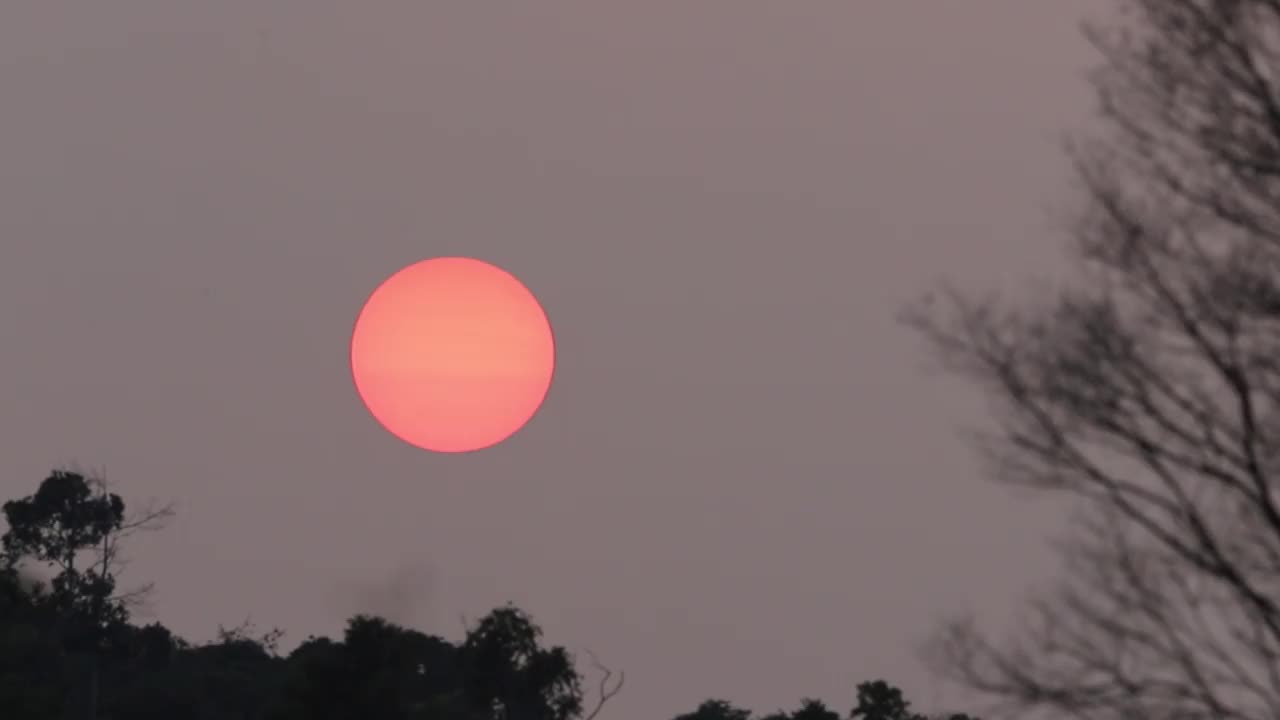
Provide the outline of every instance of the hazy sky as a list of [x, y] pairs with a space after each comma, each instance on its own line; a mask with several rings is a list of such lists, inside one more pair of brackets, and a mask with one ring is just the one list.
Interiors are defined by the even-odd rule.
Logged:
[[[455, 639], [461, 622], [510, 599], [534, 614], [552, 642], [593, 651], [629, 676], [609, 718], [662, 720], [717, 695], [764, 712], [818, 696], [847, 712], [856, 682], [885, 676], [928, 705], [937, 691], [914, 656], [916, 645], [941, 611], [1007, 608], [1027, 583], [1045, 574], [1041, 539], [1054, 514], [989, 486], [954, 430], [983, 409], [960, 385], [928, 376], [921, 346], [894, 322], [898, 308], [944, 273], [971, 287], [1018, 283], [1056, 257], [1047, 209], [1067, 198], [1060, 133], [1088, 121], [1091, 105], [1083, 74], [1094, 59], [1075, 23], [1098, 2], [571, 2], [104, 1], [8, 0], [0, 17], [0, 490], [7, 499], [30, 492], [53, 465], [104, 467], [127, 499], [174, 499], [181, 512], [168, 530], [135, 543], [128, 578], [157, 581], [154, 616], [197, 641], [246, 618], [288, 630], [288, 646], [310, 633], [338, 633], [346, 616], [363, 609]], [[544, 408], [526, 429], [497, 449], [461, 456], [432, 455], [398, 442], [363, 411], [349, 378], [346, 342], [365, 296], [394, 269], [428, 256], [476, 255], [513, 271], [540, 297], [558, 333], [558, 374]]]

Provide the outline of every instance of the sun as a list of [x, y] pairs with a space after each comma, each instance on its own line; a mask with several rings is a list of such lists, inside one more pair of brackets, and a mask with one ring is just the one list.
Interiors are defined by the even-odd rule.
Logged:
[[520, 430], [536, 413], [551, 386], [555, 363], [554, 339], [547, 316], [532, 292], [510, 273], [485, 261], [460, 256], [422, 260], [395, 273], [373, 291], [357, 318], [351, 339], [350, 365], [357, 392], [373, 417], [387, 430], [409, 444], [432, 451], [447, 453], [469, 452], [496, 445]]

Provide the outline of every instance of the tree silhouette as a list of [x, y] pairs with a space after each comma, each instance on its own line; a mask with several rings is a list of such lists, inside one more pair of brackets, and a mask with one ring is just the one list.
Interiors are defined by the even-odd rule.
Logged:
[[559, 647], [544, 649], [539, 646], [540, 628], [523, 612], [511, 605], [493, 611], [468, 632], [466, 640], [460, 648], [468, 699], [477, 707], [495, 706], [505, 720], [567, 720], [580, 714], [582, 710], [580, 679], [566, 650]]
[[910, 703], [905, 700], [901, 691], [883, 681], [877, 681], [860, 685], [857, 692], [857, 704], [850, 713], [851, 720], [927, 720], [924, 716], [909, 711]]
[[1076, 280], [1023, 308], [946, 291], [946, 303], [923, 302], [907, 315], [951, 368], [978, 381], [998, 407], [999, 427], [978, 439], [999, 480], [1072, 498], [1076, 517], [1061, 543], [1067, 567], [1062, 582], [1034, 599], [1025, 625], [1009, 642], [993, 642], [963, 617], [947, 625], [934, 648], [935, 667], [997, 701], [997, 710], [1022, 717], [1143, 718], [1275, 718], [1280, 713], [1280, 513], [1274, 482], [1280, 447], [1280, 333], [1280, 47], [1280, 3], [1263, 0], [1124, 0], [1114, 25], [1085, 30], [1106, 61], [1096, 77], [1105, 130], [1067, 146], [1084, 193], [1071, 244], [1080, 270]]
[[[901, 690], [883, 680], [860, 683], [856, 689], [856, 704], [848, 716], [849, 720], [980, 720], [963, 713], [932, 717], [912, 712]], [[692, 712], [676, 716], [673, 720], [751, 720], [751, 711], [736, 706], [725, 700], [712, 698], [703, 702]], [[758, 720], [841, 720], [841, 716], [820, 700], [805, 698], [798, 709], [791, 712], [779, 711], [761, 716]]]
[[676, 716], [673, 720], [749, 720], [751, 714], [749, 710], [737, 707], [722, 699], [708, 699], [700, 704], [693, 712]]
[[[171, 514], [168, 508], [129, 515], [123, 500], [103, 484], [75, 473], [57, 471], [44, 480], [35, 494], [3, 505], [9, 527], [3, 538], [4, 555], [0, 564], [0, 718], [20, 720], [172, 720], [351, 720], [593, 720], [620, 691], [625, 678], [585, 652], [600, 679], [594, 701], [588, 704], [575, 660], [564, 647], [544, 644], [541, 629], [526, 612], [510, 604], [496, 608], [465, 629], [464, 639], [455, 643], [364, 614], [349, 618], [341, 638], [309, 637], [285, 656], [279, 650], [281, 630], [258, 631], [250, 620], [229, 628], [219, 626], [212, 642], [188, 643], [157, 622], [141, 626], [131, 623], [127, 594], [115, 593], [119, 541], [132, 530], [153, 527]], [[858, 686], [858, 706], [850, 720], [916, 720], [899, 691], [881, 682]], [[677, 720], [749, 720], [752, 713], [721, 700], [709, 700]], [[840, 720], [840, 716], [818, 700], [805, 699], [798, 710], [766, 716], [767, 720]], [[49, 590], [24, 573], [24, 566], [43, 563], [58, 571]], [[94, 683], [87, 683], [82, 659], [91, 657]], [[85, 687], [97, 688], [89, 698]]]
[[[288, 658], [292, 670], [288, 688], [288, 711], [281, 710], [277, 716], [287, 718], [332, 718], [363, 717], [408, 718], [432, 717], [428, 710], [443, 708], [447, 696], [460, 695], [461, 677], [456, 648], [444, 640], [395, 625], [379, 618], [359, 615], [349, 621], [342, 640], [336, 643], [326, 638], [312, 638], [298, 647]], [[454, 717], [466, 716], [473, 709], [459, 702], [453, 702]]]
[[[110, 538], [119, 531], [124, 521], [124, 504], [118, 495], [94, 492], [83, 476], [66, 472], [54, 472], [41, 485], [33, 496], [4, 503], [3, 511], [10, 530], [3, 536], [4, 554], [12, 566], [21, 556], [57, 566], [58, 572], [52, 582], [52, 590], [47, 598], [61, 613], [83, 619], [97, 630], [125, 619], [127, 613], [120, 604], [111, 600], [115, 587], [115, 578], [109, 566]], [[104, 559], [87, 567], [76, 565], [86, 549], [104, 548]]]
[[83, 714], [92, 718], [97, 713], [99, 656], [113, 637], [117, 637], [128, 616], [128, 607], [143, 591], [116, 595], [116, 571], [119, 564], [120, 541], [134, 531], [154, 528], [170, 514], [170, 508], [149, 511], [138, 517], [126, 518], [124, 502], [118, 495], [109, 492], [104, 482], [74, 472], [54, 471], [43, 481], [33, 496], [6, 502], [2, 509], [9, 528], [0, 540], [5, 566], [12, 571], [23, 559], [53, 566], [57, 571], [46, 594], [40, 587], [32, 600], [54, 614], [59, 645], [79, 660], [86, 681], [81, 688], [73, 688], [84, 707]]

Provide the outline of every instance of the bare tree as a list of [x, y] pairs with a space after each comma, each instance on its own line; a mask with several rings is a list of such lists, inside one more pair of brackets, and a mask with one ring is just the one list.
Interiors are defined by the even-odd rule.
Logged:
[[1071, 226], [1078, 278], [1034, 305], [1012, 305], [948, 291], [911, 309], [907, 317], [951, 368], [979, 382], [996, 405], [997, 426], [977, 439], [998, 480], [1074, 498], [1075, 522], [1059, 543], [1066, 565], [1061, 582], [1037, 595], [1014, 636], [994, 641], [963, 617], [946, 624], [929, 656], [939, 670], [994, 699], [994, 716], [1213, 720], [1280, 718], [1280, 507], [1274, 483], [1280, 456], [1280, 0], [1117, 0], [1118, 15], [1108, 26], [1086, 25], [1086, 35], [1105, 59], [1095, 78], [1103, 123], [1102, 132], [1067, 143], [1084, 199]]

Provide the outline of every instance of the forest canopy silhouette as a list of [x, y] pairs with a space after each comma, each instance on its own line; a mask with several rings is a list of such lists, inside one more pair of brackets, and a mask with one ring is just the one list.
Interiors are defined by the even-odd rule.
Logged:
[[[102, 480], [56, 469], [28, 496], [8, 501], [2, 507], [7, 526], [0, 556], [0, 716], [8, 720], [118, 719], [129, 720], [593, 720], [623, 687], [625, 674], [609, 669], [589, 654], [591, 678], [586, 677], [565, 647], [544, 644], [541, 630], [529, 615], [513, 605], [499, 606], [466, 628], [465, 638], [456, 643], [368, 615], [350, 617], [341, 638], [309, 637], [287, 654], [280, 653], [281, 630], [257, 631], [251, 624], [219, 629], [214, 640], [204, 643], [187, 642], [159, 623], [135, 625], [130, 614], [153, 587], [119, 588], [122, 541], [139, 531], [158, 530], [175, 515], [171, 507], [146, 506], [136, 514]], [[897, 689], [880, 680], [856, 687], [856, 705], [844, 716], [813, 700], [805, 700], [797, 711], [768, 714], [768, 720], [922, 720]], [[747, 720], [752, 713], [712, 698], [679, 720]], [[48, 583], [31, 571], [42, 569], [53, 573]]]

